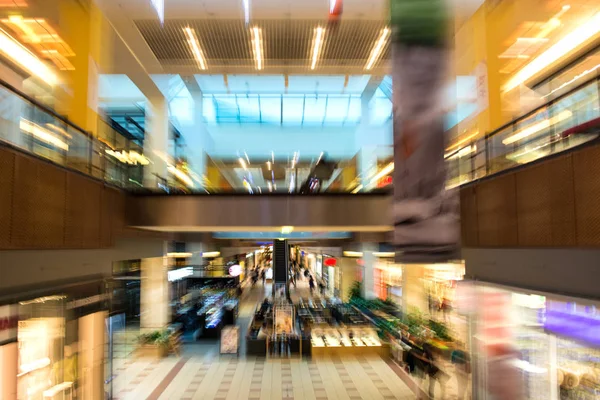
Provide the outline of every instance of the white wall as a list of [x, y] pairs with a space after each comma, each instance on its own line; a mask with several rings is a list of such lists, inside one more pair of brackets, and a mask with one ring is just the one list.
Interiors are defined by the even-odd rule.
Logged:
[[597, 285], [600, 280], [600, 250], [576, 249], [478, 249], [466, 248], [461, 251], [466, 264], [466, 277], [511, 286], [583, 297], [600, 298], [600, 290]]
[[107, 275], [112, 274], [112, 264], [115, 261], [163, 256], [163, 241], [154, 239], [127, 239], [118, 241], [113, 248], [94, 250], [66, 250], [4, 251], [0, 252], [0, 291], [5, 288], [13, 288], [21, 286], [34, 285], [46, 282], [57, 281], [100, 274]]

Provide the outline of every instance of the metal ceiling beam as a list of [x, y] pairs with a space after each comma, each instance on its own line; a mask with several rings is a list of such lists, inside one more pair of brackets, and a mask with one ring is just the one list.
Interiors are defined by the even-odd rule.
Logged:
[[369, 80], [361, 96], [361, 101], [365, 101], [369, 102], [375, 94], [377, 89], [383, 81], [384, 75], [372, 75]]

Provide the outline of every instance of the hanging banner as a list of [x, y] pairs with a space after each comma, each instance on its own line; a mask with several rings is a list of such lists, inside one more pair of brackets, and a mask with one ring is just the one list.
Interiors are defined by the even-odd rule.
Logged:
[[459, 241], [459, 221], [458, 194], [446, 190], [445, 140], [443, 100], [446, 68], [449, 56], [446, 43], [447, 17], [444, 0], [391, 0], [392, 46], [393, 114], [394, 148], [394, 215], [395, 229], [394, 238], [398, 262], [441, 262], [456, 258]]

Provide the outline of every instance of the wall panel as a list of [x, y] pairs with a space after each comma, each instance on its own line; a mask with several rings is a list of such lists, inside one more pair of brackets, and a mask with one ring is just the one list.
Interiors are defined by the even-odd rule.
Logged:
[[552, 245], [551, 189], [549, 173], [550, 169], [548, 163], [542, 163], [531, 168], [527, 168], [515, 174], [516, 182], [516, 204], [518, 227], [518, 245], [524, 247], [543, 247]]
[[11, 232], [11, 214], [13, 198], [15, 157], [13, 153], [4, 149], [0, 148], [0, 248], [10, 248]]
[[501, 176], [481, 183], [477, 186], [477, 204], [479, 235], [479, 246], [488, 246], [492, 247], [507, 246], [518, 246], [517, 224], [515, 178], [513, 174]]
[[461, 230], [462, 246], [477, 246], [479, 241], [478, 236], [479, 233], [478, 228], [477, 198], [476, 187], [468, 187], [460, 191], [461, 211]]
[[595, 146], [581, 150], [574, 155], [573, 160], [574, 181], [575, 195], [575, 209], [577, 236], [577, 244], [581, 246], [600, 246], [600, 146]]

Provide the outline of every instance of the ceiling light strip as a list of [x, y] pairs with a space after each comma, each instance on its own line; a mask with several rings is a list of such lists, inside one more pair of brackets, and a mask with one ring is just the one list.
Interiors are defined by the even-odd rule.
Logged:
[[390, 33], [390, 29], [386, 27], [383, 29], [377, 42], [371, 53], [367, 63], [364, 69], [370, 70], [378, 59], [379, 59], [381, 55], [388, 37]]
[[194, 30], [189, 27], [184, 28], [184, 32], [186, 36], [188, 44], [193, 54], [195, 59], [202, 70], [206, 70], [207, 68], [206, 61], [197, 36]]
[[263, 69], [263, 51], [262, 34], [262, 30], [256, 26], [252, 28], [252, 47], [256, 63], [256, 67], [259, 71]]
[[503, 92], [507, 92], [517, 87], [544, 69], [557, 61], [561, 58], [574, 50], [599, 33], [600, 33], [600, 11], [586, 22], [568, 34], [524, 67], [503, 85]]
[[242, 0], [243, 2], [244, 13], [245, 23], [248, 24], [249, 24], [250, 16], [250, 0]]
[[0, 53], [2, 53], [25, 70], [29, 72], [48, 84], [53, 85], [58, 84], [58, 77], [41, 60], [28, 50], [4, 30], [0, 29]]
[[324, 29], [321, 27], [317, 27], [315, 30], [313, 42], [312, 59], [311, 66], [311, 70], [314, 70], [319, 56], [320, 51], [322, 47], [323, 40], [324, 34]]

